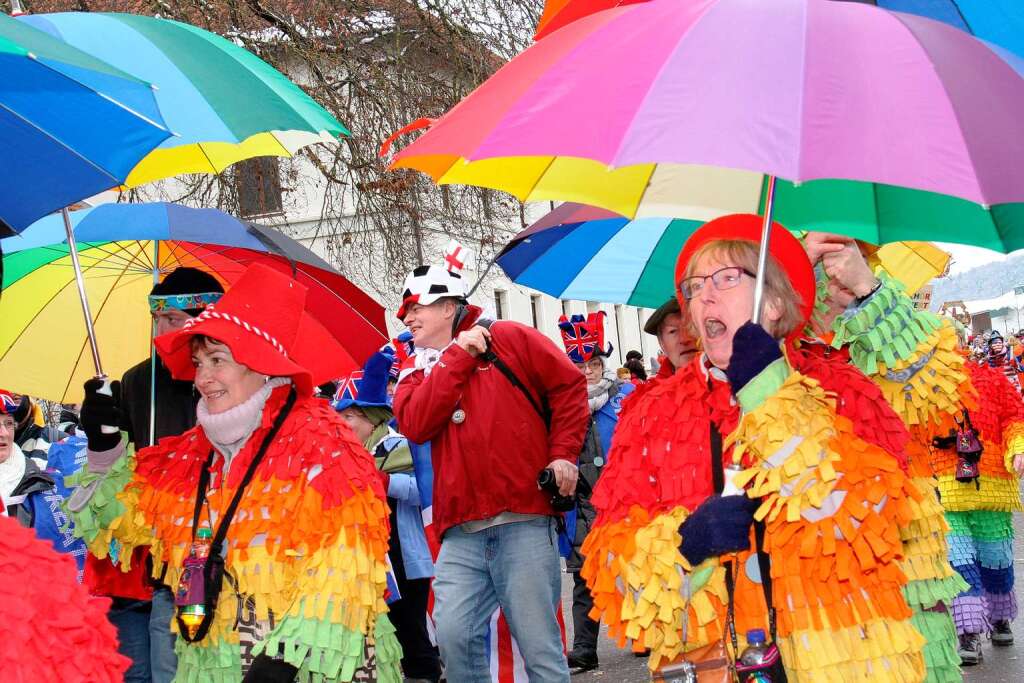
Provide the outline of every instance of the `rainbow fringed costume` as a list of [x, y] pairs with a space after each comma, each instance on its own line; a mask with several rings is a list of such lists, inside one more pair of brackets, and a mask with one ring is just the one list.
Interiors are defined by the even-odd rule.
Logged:
[[[845, 681], [852, 680], [919, 681], [925, 678], [924, 640], [911, 621], [912, 613], [902, 592], [908, 581], [899, 564], [904, 552], [900, 529], [911, 524], [922, 498], [893, 454], [857, 435], [850, 419], [837, 412], [837, 402], [816, 379], [795, 370], [783, 359], [771, 365], [741, 392], [744, 415], [732, 399], [731, 390], [718, 371], [705, 369], [702, 357], [626, 400], [607, 465], [592, 499], [599, 515], [584, 545], [584, 574], [595, 600], [594, 618], [601, 618], [621, 647], [631, 640], [634, 649], [651, 648], [650, 668], [678, 659], [683, 652], [724, 637], [728, 599], [724, 568], [716, 558], [691, 568], [679, 552], [679, 525], [712, 491], [710, 431], [712, 423], [727, 437], [723, 459], [737, 459], [746, 467], [739, 478], [751, 496], [762, 500], [756, 517], [766, 521], [765, 548], [770, 557], [778, 642], [790, 681]], [[767, 627], [766, 608], [754, 553], [739, 553], [734, 616], [741, 649], [747, 629]], [[835, 365], [838, 371], [845, 361], [823, 358], [816, 373]], [[865, 387], [871, 382], [856, 372]]]
[[[265, 653], [299, 667], [298, 682], [350, 681], [368, 657], [375, 657], [377, 680], [398, 682], [401, 651], [387, 617], [384, 599], [388, 537], [387, 507], [374, 462], [327, 403], [308, 396], [299, 398], [248, 486], [226, 539], [226, 575], [213, 625], [207, 637], [195, 645], [178, 638], [178, 682], [233, 683], [243, 679], [238, 621], [245, 618], [245, 603], [251, 600], [255, 619], [268, 627], [251, 654]], [[106, 474], [85, 474], [80, 483], [91, 493], [86, 506], [73, 514], [75, 529], [98, 557], [106, 557], [113, 547], [120, 558], [130, 558], [134, 547], [151, 545], [155, 576], [176, 587], [189, 544], [199, 472], [212, 447], [199, 426], [180, 436], [163, 439], [158, 445], [121, 457]], [[227, 506], [252, 457], [284, 403], [289, 388], [277, 387], [268, 399], [259, 425], [232, 462], [226, 481], [210, 491], [209, 502], [216, 518]], [[372, 656], [365, 645], [373, 644]]]
[[[871, 377], [910, 430], [912, 439], [908, 449], [912, 471], [921, 483], [933, 476], [946, 514], [949, 561], [966, 582], [966, 589], [953, 600], [954, 619], [958, 633], [983, 633], [992, 621], [1015, 619], [1017, 608], [1013, 592], [1012, 539], [1012, 512], [1021, 509], [1017, 477], [1012, 468], [1012, 455], [1024, 452], [1024, 404], [1000, 370], [967, 363], [957, 348], [957, 335], [949, 322], [925, 311], [917, 311], [898, 283], [883, 275], [880, 289], [859, 306], [838, 317], [834, 324], [836, 346], [848, 346], [853, 362]], [[979, 484], [958, 482], [954, 475], [956, 453], [932, 447], [933, 437], [947, 435], [964, 408], [969, 411], [972, 424], [979, 429], [984, 450]]]

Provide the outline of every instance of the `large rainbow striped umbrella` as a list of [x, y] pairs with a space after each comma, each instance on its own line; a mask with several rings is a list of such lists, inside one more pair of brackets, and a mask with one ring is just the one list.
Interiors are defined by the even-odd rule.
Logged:
[[1024, 247], [1024, 77], [1024, 61], [946, 24], [918, 16], [833, 0], [691, 0], [653, 0], [597, 12], [575, 21], [528, 47], [394, 158], [393, 167], [419, 169], [441, 184], [463, 183], [507, 191], [524, 201], [557, 200], [600, 206], [629, 217], [671, 217], [702, 220], [756, 208], [773, 178], [793, 181], [788, 190], [817, 195], [823, 201], [804, 201], [803, 221], [873, 242], [878, 223], [911, 226], [894, 239], [947, 241], [1007, 250]]
[[219, 173], [233, 163], [256, 156], [291, 156], [299, 149], [315, 142], [336, 142], [340, 136], [349, 134], [345, 127], [290, 80], [261, 59], [224, 38], [190, 25], [160, 18], [116, 13], [73, 12], [22, 16], [17, 19], [49, 33], [68, 44], [157, 86], [156, 99], [167, 125], [175, 134], [133, 168], [124, 185], [129, 187], [185, 173]]
[[[310, 251], [276, 230], [242, 222], [215, 209], [193, 209], [171, 204], [110, 204], [71, 213], [90, 308], [109, 376], [119, 378], [124, 371], [150, 355], [151, 320], [147, 297], [156, 277], [183, 265], [213, 273], [227, 288], [253, 263], [264, 263], [291, 275], [309, 288], [308, 310], [338, 339], [349, 355], [338, 359], [337, 377], [355, 370], [388, 339], [383, 307]], [[77, 402], [82, 396], [82, 383], [94, 375], [86, 330], [61, 216], [51, 216], [36, 223], [19, 236], [3, 239], [3, 295], [0, 301], [0, 374], [7, 389], [62, 402]]]

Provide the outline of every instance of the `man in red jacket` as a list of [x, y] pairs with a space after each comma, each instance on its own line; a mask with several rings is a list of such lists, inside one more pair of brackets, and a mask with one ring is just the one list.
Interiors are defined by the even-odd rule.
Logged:
[[561, 585], [555, 514], [549, 493], [538, 488], [538, 474], [550, 468], [561, 495], [574, 495], [577, 478], [576, 462], [589, 421], [585, 378], [553, 342], [532, 328], [510, 321], [499, 321], [488, 327], [479, 325], [480, 309], [466, 303], [466, 286], [460, 275], [438, 266], [421, 266], [408, 277], [399, 316], [411, 332], [417, 350], [404, 366], [394, 398], [394, 411], [403, 434], [415, 442], [431, 441], [434, 473], [433, 522], [443, 539], [434, 581], [437, 639], [449, 681], [490, 682], [486, 635], [491, 614], [500, 606], [518, 645], [531, 681], [569, 681], [569, 675], [556, 617]]

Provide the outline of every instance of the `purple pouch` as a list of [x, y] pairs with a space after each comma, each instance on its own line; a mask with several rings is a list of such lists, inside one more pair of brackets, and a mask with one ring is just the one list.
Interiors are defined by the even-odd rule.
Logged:
[[183, 563], [183, 570], [178, 585], [174, 602], [177, 607], [205, 604], [205, 585], [204, 570], [206, 562], [206, 558], [187, 557]]

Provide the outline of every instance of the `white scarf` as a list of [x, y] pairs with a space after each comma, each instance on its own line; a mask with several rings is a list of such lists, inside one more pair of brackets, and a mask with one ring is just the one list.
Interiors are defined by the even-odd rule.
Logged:
[[232, 459], [242, 448], [261, 421], [263, 408], [273, 389], [291, 384], [291, 377], [276, 377], [270, 379], [246, 401], [226, 411], [215, 414], [209, 413], [205, 398], [201, 398], [197, 407], [197, 421], [211, 443], [224, 458], [224, 472], [228, 471]]
[[588, 403], [591, 413], [595, 413], [605, 406], [610, 399], [613, 391], [617, 392], [618, 388], [617, 384], [618, 380], [616, 374], [607, 369], [603, 374], [601, 379], [597, 383], [588, 385]]
[[10, 501], [13, 492], [24, 478], [26, 467], [26, 458], [20, 447], [14, 442], [9, 456], [0, 466], [0, 496], [3, 500], [3, 507], [6, 511], [7, 505], [15, 501]]
[[436, 364], [445, 350], [455, 343], [454, 340], [441, 349], [433, 349], [421, 347], [417, 347], [414, 351], [415, 368], [424, 370], [424, 376], [429, 376], [432, 369]]

